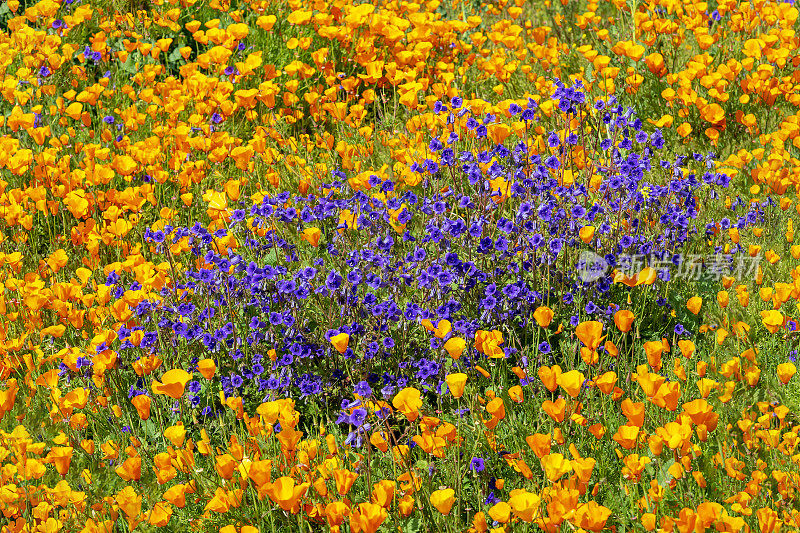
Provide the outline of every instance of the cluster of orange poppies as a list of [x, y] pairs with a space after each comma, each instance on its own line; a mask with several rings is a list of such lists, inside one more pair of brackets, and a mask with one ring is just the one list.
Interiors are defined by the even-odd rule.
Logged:
[[[628, 3], [619, 1], [529, 2], [389, 1], [377, 5], [344, 0], [130, 2], [131, 13], [109, 12], [90, 3], [8, 0], [0, 9], [0, 470], [0, 532], [115, 531], [124, 521], [129, 529], [196, 527], [235, 533], [327, 526], [332, 531], [372, 532], [423, 524], [430, 530], [516, 531], [531, 523], [546, 531], [595, 531], [629, 523], [650, 531], [777, 531], [800, 528], [800, 425], [796, 368], [789, 352], [797, 343], [796, 303], [800, 296], [800, 245], [793, 244], [800, 168], [800, 44], [795, 3], [754, 1]], [[539, 366], [534, 376], [521, 367], [505, 368], [506, 348], [501, 330], [481, 331], [472, 339], [451, 335], [452, 323], [421, 321], [421, 332], [446, 341], [443, 350], [455, 361], [469, 345], [486, 358], [472, 373], [448, 372], [446, 401], [459, 406], [458, 413], [442, 412], [441, 401], [408, 386], [385, 402], [365, 401], [372, 429], [360, 448], [324, 424], [311, 430], [292, 399], [269, 400], [249, 410], [241, 398], [220, 396], [220, 430], [209, 432], [181, 408], [188, 382], [213, 380], [217, 369], [210, 357], [188, 370], [153, 353], [131, 364], [149, 392], [131, 397], [116, 387], [116, 371], [124, 364], [114, 344], [120, 327], [136, 323], [135, 305], [177, 289], [184, 271], [203, 264], [188, 257], [188, 236], [167, 243], [165, 257], [141, 237], [144, 231], [203, 221], [211, 230], [227, 228], [236, 208], [256, 204], [269, 194], [320, 190], [334, 169], [346, 170], [350, 187], [386, 199], [369, 185], [371, 174], [414, 188], [421, 179], [408, 165], [429, 156], [428, 138], [445, 132], [444, 120], [433, 112], [435, 102], [462, 96], [465, 109], [509, 118], [509, 104], [539, 101], [545, 118], [556, 112], [550, 97], [553, 78], [582, 82], [590, 96], [617, 94], [638, 106], [675, 147], [715, 148], [723, 157], [716, 170], [732, 176], [736, 190], [726, 204], [763, 204], [770, 224], [745, 230], [714, 222], [708, 243], [726, 251], [738, 245], [764, 259], [752, 281], [723, 277], [711, 293], [681, 303], [699, 321], [695, 336], [640, 340], [634, 300], [613, 316], [614, 328], [589, 320], [574, 326], [544, 305], [533, 314], [543, 338], [557, 335], [574, 343], [575, 360]], [[521, 140], [544, 152], [548, 127], [498, 121], [487, 132], [493, 143]], [[616, 279], [643, 300], [656, 277], [650, 271]], [[105, 281], [112, 272], [125, 272], [139, 284], [117, 298]], [[485, 457], [463, 479], [447, 473], [474, 453]], [[232, 234], [211, 237], [220, 254], [228, 255], [242, 245]], [[297, 238], [316, 248], [321, 233], [310, 228]], [[66, 381], [89, 360], [93, 371], [78, 382]], [[344, 332], [330, 339], [335, 350], [345, 352], [349, 337]], [[625, 495], [613, 501], [598, 497], [611, 491]], [[358, 227], [351, 212], [342, 221]]]

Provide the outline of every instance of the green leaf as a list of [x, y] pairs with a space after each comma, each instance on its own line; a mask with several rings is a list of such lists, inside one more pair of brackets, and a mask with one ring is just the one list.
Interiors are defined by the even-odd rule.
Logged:
[[156, 440], [161, 438], [162, 435], [158, 426], [155, 422], [152, 417], [144, 422], [144, 427], [146, 436], [148, 437], [148, 441], [152, 442]]
[[139, 70], [137, 66], [134, 61], [134, 55], [135, 54], [131, 53], [125, 62], [121, 64], [122, 69], [127, 72], [131, 74], [136, 74]]
[[277, 265], [278, 261], [278, 253], [276, 249], [275, 248], [271, 248], [267, 253], [266, 251], [265, 259], [268, 265]]
[[675, 463], [675, 459], [671, 459], [663, 465], [660, 469], [658, 473], [656, 478], [659, 485], [663, 487], [667, 487], [674, 477], [669, 473], [669, 468]]
[[169, 54], [168, 58], [168, 62], [174, 63], [183, 60], [183, 57], [180, 52], [180, 49], [181, 48], [177, 47]]
[[421, 517], [419, 513], [416, 513], [404, 524], [403, 531], [410, 533], [415, 533], [423, 531]]

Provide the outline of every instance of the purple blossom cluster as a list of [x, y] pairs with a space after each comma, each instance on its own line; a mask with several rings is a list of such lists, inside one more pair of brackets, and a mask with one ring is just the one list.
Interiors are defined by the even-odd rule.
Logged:
[[[165, 288], [157, 300], [143, 300], [133, 307], [135, 327], [119, 329], [120, 351], [127, 365], [144, 355], [157, 354], [196, 365], [200, 358], [213, 357], [218, 369], [216, 387], [228, 396], [242, 396], [255, 402], [282, 394], [342, 399], [354, 392], [361, 397], [389, 398], [405, 385], [441, 392], [447, 356], [443, 346], [453, 335], [467, 339], [467, 348], [455, 364], [467, 369], [485, 357], [470, 345], [478, 330], [502, 329], [508, 337], [504, 355], [525, 367], [533, 354], [552, 362], [561, 357], [556, 341], [530, 342], [537, 326], [532, 313], [545, 304], [571, 325], [587, 318], [607, 322], [633, 290], [615, 283], [609, 274], [588, 282], [578, 277], [575, 267], [581, 252], [590, 251], [614, 266], [619, 255], [633, 253], [672, 261], [686, 245], [705, 235], [695, 227], [699, 203], [714, 200], [730, 181], [726, 175], [714, 172], [713, 154], [660, 160], [655, 155], [665, 142], [658, 131], [646, 134], [634, 112], [611, 100], [588, 104], [580, 86], [568, 88], [558, 84], [554, 97], [566, 126], [547, 134], [547, 149], [540, 153], [522, 137], [507, 145], [491, 143], [486, 132], [498, 117], [473, 117], [458, 98], [435, 107], [449, 130], [430, 141], [430, 157], [410, 168], [422, 178], [415, 188], [372, 175], [368, 190], [354, 190], [341, 170], [319, 189], [327, 193], [297, 196], [285, 191], [232, 214], [230, 228], [210, 231], [201, 224], [145, 232], [145, 239], [159, 249], [188, 237], [193, 261], [202, 257], [205, 268], [187, 270], [174, 288]], [[734, 203], [731, 208], [739, 217], [722, 223], [742, 227], [758, 221], [761, 207]], [[360, 428], [367, 416], [360, 404], [344, 399], [340, 421]], [[513, 104], [509, 115], [531, 127], [541, 118], [532, 99], [526, 108]], [[140, 287], [111, 272], [107, 281], [115, 298]], [[449, 321], [453, 329], [442, 336], [430, 334], [420, 323]], [[207, 384], [191, 382], [189, 402], [200, 409]], [[661, 292], [651, 301], [668, 324], [670, 307]], [[595, 181], [575, 164], [578, 146], [596, 175]], [[349, 334], [349, 345], [340, 353], [330, 342], [339, 333]], [[310, 227], [321, 231], [318, 247], [301, 238]], [[219, 249], [219, 240], [233, 233], [238, 249]], [[137, 377], [130, 387], [130, 395], [146, 393], [143, 380]], [[559, 180], [568, 167], [578, 177], [568, 185]], [[137, 329], [145, 333], [136, 347], [130, 338]], [[590, 238], [581, 235], [581, 228], [593, 227]], [[667, 270], [658, 273], [663, 282], [670, 278]]]

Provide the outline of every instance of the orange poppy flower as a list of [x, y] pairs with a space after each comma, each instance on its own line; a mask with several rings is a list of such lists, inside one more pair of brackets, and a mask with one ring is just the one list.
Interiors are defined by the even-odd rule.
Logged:
[[545, 456], [540, 459], [545, 475], [553, 484], [563, 476], [573, 471], [570, 461], [566, 460], [563, 454], [557, 453], [553, 453]]
[[678, 340], [678, 346], [680, 350], [682, 355], [686, 358], [691, 358], [695, 351], [695, 347], [694, 343], [690, 340], [686, 339]]
[[114, 471], [125, 481], [138, 481], [141, 477], [141, 466], [142, 462], [141, 457], [137, 456], [129, 457]]
[[501, 523], [505, 523], [509, 521], [511, 517], [511, 506], [507, 503], [501, 501], [491, 507], [488, 512], [489, 516], [496, 522]]
[[624, 415], [628, 420], [629, 425], [638, 427], [642, 427], [644, 420], [645, 408], [645, 404], [641, 402], [633, 402], [627, 397], [621, 404], [621, 408]]
[[597, 439], [602, 439], [606, 432], [605, 426], [599, 423], [597, 423], [592, 425], [587, 428], [592, 435]]
[[577, 325], [575, 332], [581, 342], [588, 348], [595, 351], [599, 346], [603, 339], [602, 334], [602, 323], [595, 321], [587, 321]]
[[611, 341], [610, 340], [606, 340], [604, 344], [604, 347], [607, 352], [613, 357], [617, 357], [619, 354], [619, 350], [617, 346]]
[[151, 410], [152, 398], [144, 394], [140, 394], [131, 398], [131, 402], [136, 409], [139, 416], [142, 420], [147, 420], [150, 416]]
[[593, 238], [595, 234], [595, 226], [583, 226], [579, 231], [579, 237], [583, 243], [589, 243]]
[[164, 437], [168, 439], [173, 445], [179, 448], [184, 444], [186, 436], [186, 429], [181, 421], [178, 424], [171, 426], [164, 430]]
[[782, 384], [787, 385], [796, 372], [796, 366], [791, 362], [785, 362], [787, 363], [782, 363], [777, 366], [777, 374]]
[[442, 339], [446, 337], [452, 330], [452, 325], [450, 321], [446, 320], [441, 320], [437, 325], [434, 334], [437, 338]]
[[550, 434], [544, 434], [536, 433], [527, 437], [526, 436], [526, 441], [529, 446], [537, 457], [541, 458], [550, 453], [551, 445], [551, 438]]
[[311, 483], [303, 483], [298, 485], [292, 477], [283, 476], [267, 486], [266, 494], [285, 511], [290, 512], [297, 512], [293, 510], [299, 509], [299, 501], [306, 493]]
[[537, 308], [533, 315], [533, 316], [537, 323], [541, 327], [548, 327], [552, 321], [554, 314], [552, 310], [548, 307], [541, 307]]
[[451, 337], [448, 341], [444, 343], [443, 347], [448, 354], [454, 359], [459, 359], [463, 353], [466, 346], [466, 340], [460, 337]]
[[324, 514], [328, 523], [331, 528], [340, 526], [346, 517], [350, 515], [350, 509], [347, 503], [343, 502], [331, 502], [324, 508]]
[[61, 476], [65, 476], [69, 470], [73, 454], [73, 447], [54, 447], [47, 456], [47, 460], [51, 462]]
[[179, 399], [183, 396], [185, 387], [192, 377], [189, 373], [181, 369], [174, 369], [167, 372], [162, 376], [161, 381], [154, 380], [152, 384], [152, 390], [154, 394], [167, 395], [174, 399]]
[[187, 486], [183, 484], [179, 484], [170, 488], [164, 492], [163, 496], [165, 500], [179, 508], [183, 508], [185, 505], [185, 499], [186, 495], [189, 491]]
[[580, 351], [581, 359], [588, 365], [596, 365], [599, 361], [599, 355], [596, 350], [592, 350], [584, 346], [579, 349]]
[[598, 532], [604, 529], [607, 520], [612, 514], [611, 510], [601, 505], [597, 504], [593, 499], [588, 502], [579, 505], [575, 512], [573, 519], [579, 527], [589, 531]]
[[350, 336], [346, 333], [340, 333], [330, 338], [330, 340], [333, 345], [340, 354], [343, 354], [347, 349], [349, 342]]
[[649, 341], [644, 343], [644, 347], [649, 365], [657, 372], [662, 368], [662, 354], [664, 350], [663, 342], [659, 341]]
[[775, 310], [770, 310], [766, 311], [762, 311], [761, 314], [762, 319], [762, 323], [767, 329], [770, 333], [774, 333], [778, 331], [782, 326], [784, 322], [784, 317], [779, 311]]
[[374, 485], [374, 489], [372, 493], [371, 501], [387, 509], [390, 507], [395, 495], [396, 482], [389, 480], [382, 480]]
[[231, 454], [223, 454], [217, 456], [215, 459], [215, 472], [222, 478], [228, 480], [232, 478], [238, 464], [238, 462]]
[[421, 395], [420, 391], [414, 388], [408, 387], [401, 390], [393, 399], [393, 406], [402, 412], [408, 420], [413, 422], [419, 415], [419, 409], [422, 405]]
[[346, 469], [336, 469], [333, 473], [334, 480], [336, 485], [337, 491], [342, 497], [347, 494], [358, 477], [358, 474]]
[[612, 439], [625, 449], [632, 449], [636, 444], [640, 429], [636, 426], [623, 425], [619, 427]]
[[554, 402], [550, 400], [545, 400], [542, 404], [542, 409], [555, 421], [559, 423], [564, 420], [566, 405], [566, 400], [562, 398], [559, 398]]
[[695, 296], [690, 298], [687, 302], [686, 306], [689, 311], [696, 315], [698, 314], [702, 305], [702, 298], [698, 296]]
[[616, 326], [621, 332], [626, 333], [631, 329], [634, 319], [634, 315], [631, 311], [627, 310], [620, 310], [615, 313], [613, 318]]
[[557, 377], [558, 386], [559, 384], [571, 398], [576, 398], [580, 391], [586, 379], [584, 374], [577, 370], [572, 370]]
[[595, 385], [605, 394], [610, 394], [612, 393], [617, 382], [618, 377], [616, 373], [612, 371], [608, 371], [596, 379], [595, 380]]
[[501, 420], [505, 418], [506, 414], [503, 402], [501, 398], [497, 397], [489, 402], [486, 407], [486, 411], [490, 414], [495, 418]]
[[210, 381], [212, 379], [216, 371], [216, 365], [213, 359], [206, 358], [198, 361], [198, 369], [202, 376]]
[[524, 522], [529, 523], [533, 521], [537, 516], [541, 502], [541, 498], [535, 494], [524, 490], [512, 491], [509, 503], [515, 516]]
[[516, 403], [520, 403], [524, 401], [524, 396], [522, 387], [515, 385], [517, 386], [510, 387], [508, 391], [509, 398]]
[[540, 367], [537, 372], [538, 375], [547, 389], [551, 392], [555, 391], [558, 385], [557, 380], [561, 373], [561, 367], [555, 364], [552, 368], [545, 366]]
[[388, 516], [388, 511], [381, 506], [373, 503], [363, 503], [358, 506], [356, 511], [351, 514], [350, 523], [352, 531], [359, 531], [365, 533], [375, 533]]
[[142, 497], [136, 493], [134, 488], [130, 486], [126, 486], [117, 494], [115, 500], [120, 509], [123, 511], [128, 518], [133, 518], [139, 515], [141, 511]]
[[449, 389], [454, 398], [461, 398], [464, 392], [465, 386], [468, 376], [462, 373], [454, 373], [456, 374], [451, 374], [446, 377], [446, 381]]
[[157, 502], [153, 507], [148, 516], [148, 524], [158, 527], [166, 527], [170, 520], [173, 512], [168, 502]]
[[302, 234], [302, 240], [308, 242], [312, 247], [318, 247], [321, 236], [321, 229], [314, 227], [308, 227], [310, 228], [305, 228]]
[[456, 492], [451, 488], [435, 490], [430, 497], [431, 504], [443, 515], [449, 515], [455, 500], [454, 496]]
[[657, 374], [647, 372], [646, 365], [640, 365], [637, 369], [637, 373], [633, 375], [634, 378], [639, 384], [646, 396], [653, 397], [664, 382], [666, 378]]

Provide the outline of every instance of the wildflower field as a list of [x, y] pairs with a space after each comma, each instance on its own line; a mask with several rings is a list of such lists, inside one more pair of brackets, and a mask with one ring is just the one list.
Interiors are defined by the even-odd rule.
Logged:
[[795, 1], [565, 0], [382, 0], [5, 0], [0, 10], [0, 532], [511, 532], [658, 531], [687, 533], [800, 531], [800, 378], [794, 375], [800, 332], [800, 243], [793, 244], [800, 209], [800, 52]]

